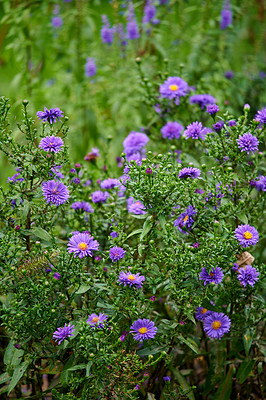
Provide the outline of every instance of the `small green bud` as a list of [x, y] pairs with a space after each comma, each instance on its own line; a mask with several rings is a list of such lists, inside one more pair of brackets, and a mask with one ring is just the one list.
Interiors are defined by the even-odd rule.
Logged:
[[175, 150], [176, 148], [176, 146], [175, 145], [171, 145], [171, 148], [170, 146], [171, 150]]
[[69, 119], [69, 117], [65, 116], [65, 121], [68, 121]]
[[202, 169], [206, 169], [206, 164], [202, 164], [201, 167]]
[[29, 101], [25, 99], [24, 101], [23, 99], [23, 104], [24, 106], [28, 105]]
[[140, 161], [145, 162], [148, 160], [145, 158], [144, 158]]
[[154, 244], [154, 240], [152, 238], [149, 242], [150, 244]]
[[136, 58], [136, 63], [139, 64], [141, 63], [141, 58], [139, 57]]
[[52, 309], [51, 312], [53, 313], [57, 310], [54, 309]]
[[163, 156], [162, 154], [158, 154], [157, 156], [160, 160]]
[[107, 137], [107, 141], [108, 139], [109, 141], [113, 139], [113, 136], [112, 135], [108, 135]]

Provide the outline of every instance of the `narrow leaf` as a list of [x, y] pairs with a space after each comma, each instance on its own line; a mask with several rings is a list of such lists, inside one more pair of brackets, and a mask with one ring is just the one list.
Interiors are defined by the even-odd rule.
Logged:
[[256, 362], [256, 360], [252, 360], [246, 359], [248, 360], [243, 361], [238, 369], [236, 378], [239, 382], [241, 384], [245, 383], [244, 382], [250, 374]]
[[233, 365], [229, 365], [229, 370], [226, 376], [226, 377], [215, 394], [213, 400], [230, 400], [230, 398], [232, 390], [232, 381], [234, 370], [234, 369]]
[[52, 238], [49, 233], [42, 228], [38, 227], [34, 227], [31, 231], [32, 234], [45, 241], [51, 242]]

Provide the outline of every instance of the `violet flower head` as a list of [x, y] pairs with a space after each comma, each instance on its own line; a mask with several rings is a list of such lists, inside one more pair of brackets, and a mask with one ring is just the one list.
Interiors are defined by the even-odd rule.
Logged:
[[204, 286], [208, 283], [213, 283], [217, 285], [218, 284], [223, 280], [224, 275], [222, 269], [219, 267], [218, 266], [215, 270], [214, 266], [209, 274], [204, 266], [200, 272], [199, 279], [204, 281]]
[[212, 104], [216, 102], [216, 99], [212, 96], [208, 94], [201, 94], [197, 95], [194, 95], [189, 97], [190, 104], [198, 104], [201, 108], [203, 111], [207, 105]]
[[63, 204], [68, 200], [69, 196], [69, 192], [67, 187], [62, 183], [58, 181], [52, 180], [50, 181], [45, 182], [42, 184], [42, 188], [44, 199], [46, 200], [47, 204], [51, 203], [51, 205], [55, 204], [57, 207], [58, 205]]
[[113, 239], [117, 237], [118, 237], [118, 233], [116, 231], [112, 231], [111, 233], [110, 231], [110, 235], [112, 238]]
[[180, 170], [178, 177], [181, 179], [185, 179], [190, 178], [195, 179], [200, 177], [201, 171], [199, 169], [191, 167], [186, 167]]
[[95, 203], [105, 203], [106, 201], [110, 196], [108, 192], [104, 192], [99, 190], [97, 191], [96, 191], [91, 194], [92, 198], [92, 202]]
[[100, 312], [99, 315], [92, 313], [89, 317], [86, 322], [90, 325], [93, 330], [94, 330], [95, 327], [99, 329], [103, 329], [104, 327], [104, 325], [108, 317], [108, 316]]
[[60, 280], [61, 276], [62, 275], [57, 272], [55, 272], [53, 278], [57, 280]]
[[130, 328], [130, 333], [134, 333], [134, 339], [143, 342], [143, 340], [147, 339], [149, 340], [154, 338], [156, 334], [157, 330], [157, 327], [155, 327], [154, 322], [149, 320], [150, 319], [138, 319], [138, 320], [134, 322], [132, 326]]
[[95, 63], [95, 59], [93, 58], [88, 57], [86, 60], [85, 69], [85, 74], [87, 77], [91, 77], [95, 75], [97, 71], [97, 68]]
[[223, 10], [222, 8], [221, 15], [220, 26], [221, 30], [225, 30], [228, 26], [232, 24], [232, 13], [230, 0], [225, 0], [223, 6]]
[[142, 151], [145, 145], [148, 143], [149, 139], [147, 135], [141, 132], [137, 132], [133, 131], [124, 139], [123, 143], [124, 149], [127, 157], [131, 156], [135, 153]]
[[88, 256], [92, 257], [93, 255], [93, 251], [97, 251], [99, 248], [99, 243], [88, 233], [76, 233], [71, 237], [67, 246], [68, 246], [68, 253], [74, 253], [74, 257], [77, 257], [82, 258]]
[[236, 272], [237, 270], [238, 272], [239, 267], [240, 266], [236, 263], [234, 263], [232, 269], [232, 271]]
[[137, 215], [141, 215], [146, 214], [145, 207], [141, 202], [137, 200], [135, 201], [133, 197], [129, 197], [127, 200], [127, 208], [128, 212]]
[[145, 277], [139, 274], [140, 273], [134, 274], [130, 272], [124, 272], [122, 270], [118, 278], [118, 281], [120, 285], [122, 284], [125, 286], [129, 285], [131, 288], [131, 286], [135, 286], [138, 290], [139, 289], [142, 287], [142, 283], [145, 281]]
[[48, 121], [51, 124], [56, 122], [57, 119], [60, 123], [61, 122], [60, 118], [63, 117], [63, 112], [58, 108], [51, 108], [49, 111], [45, 106], [44, 108], [44, 112], [40, 111], [39, 111], [36, 113], [39, 119], [43, 121], [44, 122]]
[[163, 126], [161, 130], [162, 136], [165, 139], [173, 140], [174, 139], [179, 139], [181, 135], [181, 133], [184, 128], [182, 125], [177, 122], [172, 122], [168, 121], [166, 125]]
[[197, 210], [192, 207], [194, 206], [190, 205], [186, 208], [185, 212], [181, 213], [178, 218], [174, 221], [174, 226], [176, 226], [181, 233], [188, 235], [194, 222], [194, 220], [192, 217], [192, 216], [197, 214]]
[[224, 77], [229, 80], [233, 78], [234, 76], [234, 72], [229, 70], [224, 73]]
[[203, 126], [201, 122], [196, 121], [186, 127], [186, 131], [185, 129], [183, 136], [187, 139], [189, 138], [196, 139], [200, 139], [205, 140], [206, 135], [207, 133], [207, 129], [204, 127]]
[[98, 148], [93, 148], [92, 147], [91, 152], [87, 153], [87, 154], [84, 158], [85, 161], [90, 161], [95, 160], [100, 156], [100, 152]]
[[169, 382], [171, 379], [171, 377], [169, 376], [164, 376], [163, 378], [164, 382]]
[[257, 190], [260, 191], [264, 191], [265, 193], [266, 189], [266, 176], [261, 175], [257, 177], [258, 180], [254, 181], [254, 185]]
[[216, 115], [217, 111], [218, 113], [220, 109], [219, 108], [216, 104], [212, 104], [208, 105], [206, 110], [209, 115]]
[[83, 201], [82, 202], [78, 201], [76, 202], [75, 202], [71, 204], [71, 208], [75, 210], [82, 210], [88, 213], [93, 213], [94, 211], [94, 210], [90, 204], [90, 203]]
[[224, 125], [225, 125], [224, 121], [220, 121], [216, 122], [214, 125], [213, 123], [213, 127], [216, 132], [220, 132]]
[[203, 324], [203, 328], [204, 330], [210, 338], [217, 339], [221, 339], [222, 336], [230, 330], [231, 321], [228, 316], [222, 313], [212, 312], [211, 315], [207, 316], [204, 320]]
[[68, 338], [72, 336], [75, 329], [75, 326], [70, 323], [68, 325], [65, 323], [64, 327], [59, 327], [53, 334], [53, 339], [58, 342], [59, 346], [63, 340]]
[[145, 24], [152, 22], [152, 20], [154, 20], [156, 13], [156, 8], [154, 4], [153, 0], [147, 0], [144, 9], [144, 13], [142, 23]]
[[102, 21], [103, 25], [101, 29], [101, 38], [103, 43], [111, 45], [113, 41], [113, 30], [114, 29], [110, 28], [110, 23], [106, 15], [102, 15]]
[[52, 135], [53, 136], [48, 136], [44, 138], [41, 139], [39, 146], [41, 148], [45, 151], [47, 152], [51, 151], [50, 152], [58, 153], [62, 148], [64, 144], [63, 140], [59, 137]]
[[112, 189], [118, 186], [120, 186], [120, 183], [118, 179], [112, 178], [108, 178], [104, 180], [103, 180], [100, 185], [101, 188], [104, 189]]
[[196, 320], [201, 321], [206, 320], [204, 319], [212, 313], [212, 311], [205, 309], [207, 308], [202, 307], [198, 307], [196, 311], [195, 316]]
[[262, 125], [265, 124], [266, 124], [266, 107], [262, 108], [264, 109], [258, 110], [258, 111], [254, 118], [255, 120], [260, 122], [259, 128], [262, 128]]
[[49, 175], [53, 177], [54, 178], [59, 180], [64, 178], [64, 176], [60, 170], [62, 167], [61, 165], [55, 165], [51, 168], [51, 172], [50, 170]]
[[259, 235], [257, 230], [253, 227], [247, 224], [246, 224], [238, 226], [235, 230], [235, 237], [238, 241], [241, 246], [245, 248], [251, 246], [256, 245], [259, 239]]
[[123, 248], [115, 246], [111, 248], [109, 254], [109, 258], [113, 261], [111, 262], [116, 262], [123, 258], [124, 258], [126, 252]]
[[237, 141], [239, 150], [240, 148], [242, 153], [244, 151], [246, 151], [248, 155], [250, 151], [252, 153], [253, 153], [258, 150], [259, 141], [258, 140], [254, 135], [253, 137], [250, 133], [246, 133], [241, 136], [242, 135], [239, 135], [239, 139]]
[[249, 265], [247, 265], [244, 267], [239, 269], [237, 278], [244, 287], [245, 287], [248, 285], [252, 286], [253, 287], [256, 281], [258, 281], [259, 272], [253, 267]]
[[11, 183], [22, 182], [24, 181], [24, 179], [21, 175], [21, 173], [24, 171], [19, 168], [16, 169], [16, 171], [18, 172], [11, 177], [8, 177], [7, 182], [7, 183]]
[[63, 21], [61, 17], [59, 16], [54, 16], [52, 19], [52, 26], [55, 28], [59, 28], [63, 25]]
[[128, 39], [131, 40], [137, 39], [141, 36], [139, 34], [137, 22], [135, 18], [135, 15], [133, 3], [130, 1], [128, 6], [127, 25], [127, 29]]
[[162, 84], [161, 84], [159, 89], [161, 97], [170, 99], [171, 100], [175, 100], [175, 104], [179, 106], [180, 97], [182, 97], [186, 96], [189, 90], [189, 88], [188, 84], [184, 80], [179, 77], [170, 77]]

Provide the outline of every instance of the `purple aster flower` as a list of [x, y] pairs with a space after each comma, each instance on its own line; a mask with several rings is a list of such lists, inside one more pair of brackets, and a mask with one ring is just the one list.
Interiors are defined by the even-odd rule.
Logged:
[[206, 110], [209, 115], [214, 115], [218, 112], [219, 112], [220, 109], [219, 108], [216, 104], [212, 104], [208, 105]]
[[56, 153], [60, 151], [64, 144], [63, 140], [59, 137], [52, 135], [53, 136], [48, 136], [44, 138], [41, 139], [39, 146], [41, 148], [45, 151], [48, 152], [52, 152]]
[[139, 132], [132, 131], [124, 140], [123, 142], [124, 150], [127, 156], [130, 156], [137, 152], [140, 152], [148, 142], [149, 140], [148, 136], [146, 134]]
[[227, 70], [224, 74], [225, 78], [229, 79], [229, 80], [233, 78], [234, 76], [234, 75], [233, 71], [228, 70], [228, 72]]
[[88, 180], [86, 181], [81, 185], [85, 187], [87, 186], [90, 186], [92, 182], [91, 180]]
[[118, 279], [119, 285], [124, 284], [124, 286], [128, 285], [131, 287], [132, 285], [136, 287], [138, 289], [142, 287], [142, 281], [143, 283], [145, 281], [145, 277], [139, 274], [140, 273], [134, 274], [130, 272], [125, 272], [121, 271], [121, 272]]
[[44, 108], [44, 112], [40, 111], [39, 111], [36, 113], [39, 119], [42, 120], [43, 120], [43, 122], [47, 121], [51, 124], [56, 122], [57, 119], [60, 123], [61, 122], [60, 118], [63, 117], [63, 112], [58, 108], [51, 108], [49, 111], [45, 106]]
[[134, 333], [134, 339], [142, 342], [143, 340], [147, 339], [149, 340], [154, 338], [156, 334], [158, 328], [154, 326], [154, 322], [149, 320], [150, 319], [138, 319], [138, 320], [134, 322], [132, 326], [130, 328], [130, 333]]
[[133, 214], [138, 215], [146, 214], [145, 207], [139, 200], [135, 201], [133, 197], [129, 197], [127, 200], [127, 206], [128, 212]]
[[225, 30], [228, 26], [232, 24], [232, 13], [230, 0], [225, 0], [223, 6], [223, 10], [222, 8], [221, 15], [220, 26], [221, 30]]
[[85, 74], [87, 77], [91, 77], [95, 75], [97, 71], [97, 68], [95, 63], [95, 59], [93, 58], [88, 57], [86, 60], [85, 69]]
[[109, 258], [113, 261], [111, 262], [116, 262], [121, 259], [124, 258], [126, 252], [123, 248], [115, 246], [111, 248], [109, 254]]
[[114, 29], [110, 28], [110, 23], [107, 16], [106, 15], [102, 15], [102, 21], [103, 25], [101, 29], [101, 35], [102, 41], [103, 43], [111, 45], [113, 41], [113, 30]]
[[212, 311], [205, 309], [207, 308], [202, 307], [198, 307], [195, 314], [195, 317], [198, 321], [202, 321], [208, 316], [212, 313]]
[[247, 284], [251, 285], [253, 287], [256, 281], [258, 281], [259, 272], [256, 269], [249, 265], [247, 265], [243, 268], [241, 268], [238, 270], [238, 274], [237, 278], [244, 287], [246, 287]]
[[184, 128], [182, 125], [177, 122], [167, 122], [167, 124], [162, 127], [161, 132], [164, 139], [168, 139], [171, 140], [180, 138], [181, 132]]
[[104, 189], [112, 189], [118, 186], [120, 186], [120, 183], [118, 179], [112, 178], [108, 178], [104, 180], [103, 180], [100, 185], [101, 188]]
[[68, 189], [63, 183], [53, 180], [45, 182], [42, 185], [43, 194], [45, 199], [46, 199], [47, 204], [51, 203], [52, 204], [56, 204], [54, 205], [58, 206], [61, 204], [63, 204], [67, 201], [69, 197], [69, 193]]
[[212, 96], [208, 94], [200, 94], [198, 95], [194, 95], [189, 97], [190, 104], [196, 104], [200, 105], [201, 109], [204, 110], [207, 105], [215, 103], [216, 99]]
[[92, 313], [89, 317], [86, 322], [94, 329], [96, 327], [99, 329], [103, 329], [104, 327], [105, 321], [107, 320], [108, 316], [100, 312], [99, 315]]
[[61, 276], [58, 272], [55, 272], [54, 276], [53, 277], [54, 279], [59, 280], [60, 280]]
[[132, 40], [137, 39], [140, 37], [138, 29], [138, 26], [135, 17], [134, 7], [132, 2], [130, 1], [128, 6], [127, 25], [127, 29], [128, 39]]
[[181, 179], [192, 178], [192, 179], [199, 178], [201, 171], [199, 169], [191, 167], [187, 167], [189, 168], [183, 168], [179, 173], [178, 177]]
[[150, 301], [155, 301], [156, 299], [156, 297], [155, 296], [151, 296], [150, 299]]
[[209, 316], [204, 319], [203, 326], [204, 331], [205, 331], [210, 338], [217, 339], [217, 338], [221, 339], [222, 336], [230, 330], [231, 321], [228, 316], [222, 313], [212, 312]]
[[185, 130], [183, 135], [187, 140], [188, 138], [197, 139], [201, 138], [199, 139], [205, 140], [205, 137], [207, 133], [207, 129], [204, 127], [203, 126], [201, 122], [196, 121], [186, 127], [186, 130]]
[[169, 382], [171, 379], [171, 377], [169, 376], [164, 376], [163, 378], [164, 382]]
[[74, 257], [80, 256], [78, 257], [81, 258], [88, 256], [92, 257], [93, 255], [93, 251], [95, 251], [99, 249], [99, 243], [88, 233], [75, 233], [70, 239], [68, 245], [68, 253], [74, 253]]
[[238, 226], [235, 230], [235, 236], [236, 238], [239, 242], [241, 246], [245, 248], [249, 246], [254, 245], [258, 242], [259, 238], [259, 235], [256, 229], [249, 225], [246, 224]]
[[144, 13], [142, 23], [145, 24], [152, 22], [152, 21], [155, 17], [156, 13], [156, 8], [154, 4], [153, 0], [147, 0], [144, 9]]
[[181, 213], [178, 218], [174, 222], [174, 226], [176, 226], [180, 232], [187, 235], [190, 233], [187, 231], [192, 229], [191, 228], [194, 222], [194, 220], [191, 216], [197, 214], [197, 210], [194, 209], [192, 205], [190, 205], [186, 208], [185, 212]]
[[254, 185], [259, 192], [260, 190], [265, 192], [266, 190], [266, 176], [265, 176], [262, 175], [257, 178], [258, 180], [254, 182]]
[[258, 150], [259, 141], [258, 140], [254, 135], [253, 137], [250, 133], [246, 133], [241, 136], [242, 135], [239, 135], [239, 139], [237, 141], [239, 150], [240, 148], [242, 153], [244, 151], [246, 151], [248, 155], [250, 151], [252, 153], [253, 153]]
[[255, 116], [255, 120], [260, 122], [259, 128], [262, 128], [262, 124], [266, 124], [266, 107], [262, 108], [264, 109], [258, 110], [258, 111], [256, 115]]
[[52, 167], [50, 172], [49, 173], [50, 176], [59, 180], [59, 179], [63, 179], [64, 177], [64, 176], [60, 170], [62, 167], [61, 165], [54, 165], [54, 167]]
[[63, 340], [68, 338], [72, 336], [75, 329], [75, 326], [70, 323], [68, 325], [65, 323], [64, 327], [59, 327], [53, 334], [53, 339], [56, 341], [58, 341], [59, 346]]
[[159, 88], [160, 93], [163, 98], [167, 98], [171, 100], [173, 99], [175, 100], [175, 104], [178, 105], [179, 103], [179, 98], [187, 95], [189, 88], [188, 84], [184, 80], [179, 77], [170, 77], [161, 85], [160, 86], [160, 90]]
[[91, 194], [92, 198], [92, 202], [95, 203], [105, 203], [106, 201], [110, 196], [108, 192], [104, 192], [99, 190], [97, 191], [96, 191]]
[[20, 173], [24, 171], [18, 168], [15, 170], [19, 171], [11, 177], [8, 177], [7, 181], [8, 183], [23, 182], [24, 180], [23, 176], [22, 178]]
[[236, 121], [234, 120], [229, 120], [228, 122], [227, 120], [227, 125], [231, 127], [234, 126], [236, 126]]
[[232, 271], [236, 272], [237, 270], [238, 272], [239, 267], [240, 266], [236, 263], [234, 263], [232, 269]]
[[214, 130], [217, 132], [221, 131], [221, 130], [225, 124], [224, 121], [219, 121], [214, 124], [213, 125]]
[[111, 233], [110, 231], [110, 235], [113, 239], [117, 237], [118, 237], [118, 233], [116, 231], [112, 231]]
[[83, 210], [88, 213], [93, 213], [94, 211], [94, 210], [90, 204], [90, 203], [84, 201], [80, 202], [78, 201], [76, 202], [75, 202], [71, 204], [71, 208], [76, 210], [79, 209]]
[[151, 175], [153, 172], [151, 168], [149, 166], [146, 170], [146, 174]]
[[218, 266], [215, 270], [214, 266], [209, 274], [204, 266], [200, 273], [199, 278], [200, 280], [204, 280], [204, 286], [208, 283], [215, 283], [216, 285], [220, 283], [223, 279], [224, 275], [222, 269], [219, 267]]
[[60, 28], [62, 26], [63, 22], [62, 18], [60, 16], [56, 16], [52, 18], [52, 24], [54, 28]]
[[140, 388], [140, 385], [138, 384], [137, 384], [134, 389], [137, 390], [141, 389]]

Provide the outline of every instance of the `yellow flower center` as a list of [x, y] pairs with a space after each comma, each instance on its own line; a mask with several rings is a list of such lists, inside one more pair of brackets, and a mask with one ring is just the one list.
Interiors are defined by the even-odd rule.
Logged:
[[128, 278], [130, 281], [134, 281], [136, 279], [134, 275], [133, 276], [132, 274], [128, 276]]
[[143, 327], [139, 329], [139, 333], [144, 334], [147, 332], [147, 328], [145, 327]]
[[243, 236], [244, 236], [245, 239], [251, 239], [253, 235], [248, 231], [246, 231]]
[[169, 86], [169, 88], [171, 91], [175, 91], [178, 90], [178, 86], [175, 84], [173, 84]]
[[93, 323], [95, 323], [99, 321], [99, 318], [98, 317], [94, 317], [92, 320]]
[[222, 325], [221, 322], [216, 320], [216, 322], [215, 320], [212, 324], [212, 328], [216, 330], [218, 330], [221, 326]]
[[188, 220], [188, 216], [187, 214], [183, 220], [183, 222], [186, 222]]
[[82, 242], [78, 244], [78, 248], [83, 251], [87, 250], [88, 248], [88, 247], [87, 243]]
[[206, 308], [202, 308], [201, 313], [201, 314], [205, 314], [208, 310]]
[[135, 204], [135, 205], [139, 205], [140, 203], [138, 200]]

